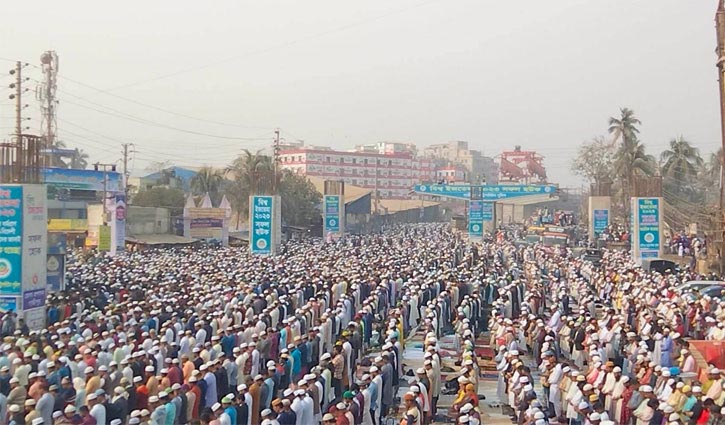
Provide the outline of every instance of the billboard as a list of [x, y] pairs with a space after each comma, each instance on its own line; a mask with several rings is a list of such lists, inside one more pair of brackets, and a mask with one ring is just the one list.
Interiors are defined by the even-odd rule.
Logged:
[[272, 230], [274, 201], [272, 196], [252, 196], [250, 204], [250, 251], [254, 254], [267, 255], [272, 254], [273, 243], [272, 236]]
[[60, 188], [78, 190], [98, 191], [100, 192], [104, 191], [104, 187], [107, 192], [123, 192], [122, 177], [121, 173], [90, 170], [69, 169], [57, 168], [43, 168], [41, 171], [44, 182], [48, 185]]
[[222, 208], [188, 208], [185, 212], [189, 219], [189, 232], [188, 237], [196, 239], [201, 239], [211, 241], [222, 241], [225, 217], [226, 217], [226, 210]]
[[11, 295], [16, 296], [22, 294], [22, 250], [23, 228], [23, 187], [18, 185], [12, 186], [0, 186], [0, 295]]
[[461, 185], [415, 185], [414, 192], [420, 194], [460, 199], [480, 199], [492, 201], [519, 197], [533, 195], [556, 195], [557, 187], [553, 185], [490, 185], [476, 186], [472, 193], [471, 186], [467, 184]]

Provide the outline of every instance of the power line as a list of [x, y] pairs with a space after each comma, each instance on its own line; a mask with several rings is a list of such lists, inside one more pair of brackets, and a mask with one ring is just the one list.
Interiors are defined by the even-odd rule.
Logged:
[[169, 78], [190, 72], [201, 70], [255, 55], [262, 54], [301, 43], [305, 41], [311, 40], [344, 31], [377, 21], [437, 2], [440, 0], [425, 0], [407, 7], [392, 10], [383, 14], [320, 32], [265, 48], [251, 51], [244, 54], [232, 56], [227, 58], [216, 61], [204, 61], [205, 65], [188, 68], [167, 74], [115, 87], [104, 92], [114, 91]]
[[[229, 140], [245, 141], [260, 140], [260, 138], [250, 138], [229, 136], [217, 135], [179, 128], [137, 117], [117, 110], [113, 108], [97, 104], [96, 105], [109, 110], [107, 111], [67, 100], [63, 100], [66, 103], [115, 117], [128, 120], [134, 122], [153, 126], [190, 134], [207, 137]], [[93, 103], [86, 100], [82, 100], [89, 103]]]
[[[59, 74], [59, 77], [63, 79], [81, 86], [95, 91], [99, 93], [114, 97], [134, 104], [162, 112], [173, 115], [201, 122], [211, 123], [212, 124], [231, 127], [253, 129], [267, 129], [271, 130], [274, 126], [253, 126], [229, 123], [212, 120], [196, 117], [173, 111], [153, 105], [115, 94], [108, 91], [81, 82]], [[89, 102], [86, 98], [80, 97], [78, 98]]]

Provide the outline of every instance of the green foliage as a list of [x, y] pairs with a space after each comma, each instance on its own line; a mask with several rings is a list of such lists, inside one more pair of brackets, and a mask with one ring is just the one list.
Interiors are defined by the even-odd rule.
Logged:
[[198, 171], [190, 181], [191, 190], [193, 194], [202, 196], [208, 193], [214, 205], [218, 205], [221, 200], [221, 191], [224, 181], [223, 171], [215, 170], [211, 167], [205, 166]]
[[692, 146], [689, 141], [685, 140], [682, 135], [670, 141], [670, 149], [663, 151], [661, 155], [662, 172], [663, 176], [672, 178], [676, 183], [686, 184], [691, 182], [697, 175], [704, 165], [704, 161], [700, 155], [699, 149]]
[[253, 153], [245, 149], [242, 154], [235, 159], [225, 170], [226, 176], [231, 180], [226, 186], [224, 192], [228, 198], [233, 210], [237, 213], [237, 228], [241, 219], [247, 219], [249, 211], [249, 196], [253, 192], [252, 188], [258, 188], [261, 176], [271, 173], [273, 166], [270, 156], [262, 155], [260, 151]]
[[572, 171], [576, 174], [586, 178], [590, 181], [598, 184], [603, 182], [612, 181], [614, 177], [613, 169], [614, 157], [614, 150], [611, 145], [605, 141], [603, 137], [598, 137], [589, 142], [582, 144], [578, 149], [577, 154], [572, 165]]
[[320, 214], [318, 207], [322, 197], [305, 177], [286, 171], [280, 172], [277, 176], [273, 176], [274, 165], [272, 158], [259, 152], [255, 153], [245, 150], [226, 170], [226, 175], [229, 180], [224, 189], [233, 210], [237, 213], [238, 225], [240, 220], [248, 218], [249, 202], [250, 193], [272, 193], [273, 180], [277, 181], [276, 186], [282, 202], [282, 219], [285, 224], [296, 226], [306, 226], [311, 224]]
[[321, 215], [318, 206], [321, 202], [323, 196], [316, 189], [314, 185], [304, 176], [298, 175], [287, 170], [282, 172], [280, 177], [279, 192], [282, 204], [282, 219], [285, 224], [295, 226], [309, 226]]
[[134, 195], [131, 201], [131, 205], [150, 207], [156, 207], [169, 208], [172, 216], [178, 216], [182, 214], [185, 201], [185, 197], [182, 190], [173, 188], [155, 187], [150, 189], [141, 191]]

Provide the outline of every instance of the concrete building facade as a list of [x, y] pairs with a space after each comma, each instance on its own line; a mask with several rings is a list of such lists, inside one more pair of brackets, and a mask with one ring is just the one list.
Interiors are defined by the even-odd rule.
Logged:
[[355, 152], [299, 147], [301, 148], [281, 149], [280, 154], [280, 167], [303, 175], [320, 177], [329, 180], [341, 180], [348, 184], [372, 190], [377, 190], [377, 194], [380, 199], [408, 199], [411, 188], [416, 184], [433, 181], [436, 175], [433, 161], [425, 158], [419, 158], [409, 151], [389, 153], [370, 152], [366, 148]]

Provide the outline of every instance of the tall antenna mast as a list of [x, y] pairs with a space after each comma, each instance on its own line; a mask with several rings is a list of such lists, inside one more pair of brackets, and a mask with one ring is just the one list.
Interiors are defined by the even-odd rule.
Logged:
[[59, 58], [55, 51], [46, 51], [41, 56], [41, 64], [44, 77], [44, 81], [37, 87], [36, 96], [41, 104], [42, 119], [41, 124], [41, 131], [43, 143], [43, 166], [48, 167], [53, 165], [52, 159], [55, 154], [53, 150], [57, 143], [57, 124], [56, 109], [58, 103], [56, 99], [57, 81], [57, 75], [59, 68]]

